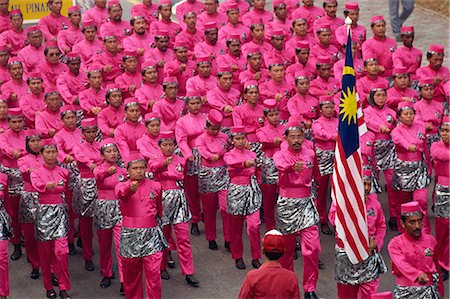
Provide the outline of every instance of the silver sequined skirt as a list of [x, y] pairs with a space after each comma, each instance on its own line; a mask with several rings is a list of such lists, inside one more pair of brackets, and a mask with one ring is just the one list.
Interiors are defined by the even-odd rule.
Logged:
[[334, 160], [335, 152], [334, 150], [323, 150], [316, 148], [316, 154], [318, 161], [318, 166], [321, 177], [322, 176], [328, 175], [333, 173]]
[[291, 234], [312, 226], [317, 225], [319, 221], [319, 215], [311, 197], [311, 196], [304, 198], [290, 198], [279, 195], [277, 201], [276, 207], [277, 223], [277, 228], [283, 235]]
[[262, 159], [261, 174], [262, 184], [278, 184], [278, 171], [274, 163], [273, 158], [264, 156]]
[[430, 181], [427, 165], [423, 160], [419, 161], [403, 161], [398, 159], [395, 165], [392, 178], [392, 187], [398, 190], [409, 192], [425, 188], [429, 185]]
[[378, 169], [384, 171], [384, 170], [393, 169], [395, 165], [397, 158], [396, 150], [395, 149], [395, 145], [392, 140], [375, 140], [373, 148], [374, 148], [374, 154], [376, 162]]
[[428, 149], [430, 150], [431, 146], [434, 142], [436, 142], [440, 141], [440, 137], [438, 133], [434, 134], [432, 134], [428, 135], [427, 133], [426, 137]]
[[20, 197], [21, 193], [22, 192], [24, 188], [24, 184], [21, 171], [17, 168], [13, 168], [3, 167], [3, 173], [7, 175], [8, 179], [8, 188], [9, 196], [12, 197]]
[[48, 241], [53, 240], [67, 236], [69, 228], [68, 206], [65, 202], [61, 204], [39, 204], [36, 215], [36, 228], [35, 232], [37, 241]]
[[438, 184], [436, 184], [435, 193], [434, 213], [436, 217], [449, 218], [450, 218], [450, 187]]
[[357, 264], [352, 264], [349, 260], [347, 255], [343, 248], [335, 247], [335, 261], [336, 265], [335, 270], [335, 278], [338, 283], [345, 284], [356, 285], [369, 282], [374, 280], [387, 271], [387, 268], [384, 261], [382, 257], [379, 253], [375, 252], [371, 255], [365, 260]]
[[128, 258], [135, 258], [147, 256], [164, 250], [168, 245], [161, 228], [158, 226], [150, 228], [129, 228], [122, 226], [121, 232], [120, 243], [120, 253], [123, 257]]
[[163, 225], [170, 224], [175, 224], [188, 222], [191, 218], [191, 215], [187, 201], [184, 190], [182, 189], [173, 189], [171, 190], [164, 190], [162, 193], [162, 200], [163, 214], [162, 221]]
[[261, 207], [262, 199], [262, 193], [258, 184], [255, 176], [251, 176], [251, 180], [249, 185], [237, 185], [230, 183], [227, 195], [227, 212], [232, 215], [240, 215], [244, 216], [253, 214]]
[[86, 217], [92, 217], [95, 203], [98, 198], [98, 194], [96, 182], [95, 178], [81, 178], [79, 186], [80, 195], [77, 201], [73, 200], [73, 207], [75, 212], [80, 215]]
[[263, 156], [264, 158], [264, 153], [262, 150], [262, 143], [258, 142], [254, 142], [250, 143], [250, 150], [256, 154], [256, 167], [261, 167]]
[[201, 161], [201, 157], [197, 149], [195, 148], [192, 149], [193, 157], [193, 161], [187, 161], [187, 175], [190, 176], [198, 175], [200, 169]]
[[31, 192], [23, 191], [21, 194], [19, 208], [19, 218], [18, 218], [20, 223], [34, 223], [36, 219], [36, 214], [38, 206], [39, 200], [39, 196], [38, 192]]
[[121, 223], [122, 217], [120, 210], [119, 201], [117, 200], [112, 200], [98, 199], [95, 201], [93, 217], [94, 215], [94, 224], [97, 229], [110, 229], [117, 225]]
[[6, 211], [3, 205], [3, 200], [1, 200], [0, 203], [0, 240], [9, 240], [13, 235], [12, 220], [10, 216]]
[[437, 290], [436, 286], [439, 276], [436, 272], [431, 276], [435, 285], [427, 286], [404, 286], [396, 285], [393, 291], [393, 298], [396, 299], [441, 299], [441, 297]]
[[229, 183], [229, 176], [227, 167], [228, 166], [224, 165], [219, 167], [209, 167], [201, 166], [199, 172], [198, 176], [199, 182], [199, 193], [212, 193], [228, 189]]

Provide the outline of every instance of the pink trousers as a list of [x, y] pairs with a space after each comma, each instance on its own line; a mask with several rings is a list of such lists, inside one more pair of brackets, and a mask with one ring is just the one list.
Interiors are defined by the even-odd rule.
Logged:
[[372, 294], [377, 293], [380, 279], [379, 278], [370, 282], [357, 285], [342, 284], [338, 283], [337, 286], [337, 293], [339, 299], [371, 299]]
[[64, 237], [49, 241], [38, 241], [38, 249], [40, 258], [42, 275], [45, 290], [49, 290], [53, 289], [52, 280], [51, 273], [52, 275], [51, 266], [52, 265], [55, 271], [58, 278], [59, 286], [59, 290], [70, 290], [70, 285], [68, 269], [68, 237]]
[[393, 169], [389, 169], [383, 171], [385, 178], [387, 194], [388, 194], [388, 204], [389, 214], [391, 218], [394, 217], [400, 217], [399, 209], [398, 211], [397, 209], [398, 205], [399, 207], [398, 200], [398, 196], [397, 192], [391, 185], [392, 179]]
[[277, 194], [278, 186], [274, 184], [261, 184], [261, 188], [263, 197], [263, 201], [264, 217], [266, 227], [266, 231], [268, 231], [276, 228], [275, 211], [275, 207], [277, 198]]
[[93, 222], [93, 217], [84, 217], [79, 215], [78, 217], [79, 221], [79, 232], [82, 243], [82, 256], [85, 261], [90, 260], [92, 260], [93, 254], [93, 247], [92, 243], [93, 237], [93, 228], [92, 230]]
[[284, 235], [285, 245], [286, 251], [280, 259], [280, 262], [283, 267], [294, 272], [294, 267], [293, 263], [296, 244], [296, 237], [300, 235], [300, 242], [302, 250], [303, 262], [304, 266], [303, 273], [303, 286], [304, 292], [310, 292], [315, 291], [319, 273], [318, 268], [318, 256], [321, 249], [318, 228], [317, 226], [311, 226], [293, 234]]
[[9, 284], [9, 279], [8, 258], [8, 240], [0, 240], [0, 296], [9, 296], [10, 287]]
[[186, 196], [192, 216], [191, 222], [196, 223], [200, 222], [201, 218], [200, 194], [198, 190], [198, 176], [195, 176], [197, 175], [191, 176], [185, 175], [184, 178], [183, 183]]
[[318, 191], [316, 205], [319, 215], [321, 225], [322, 224], [326, 224], [328, 220], [327, 213], [327, 199], [329, 192], [328, 193], [331, 175], [326, 175], [324, 176], [319, 176], [318, 185]]
[[38, 248], [37, 242], [35, 238], [35, 224], [33, 223], [21, 223], [21, 224], [23, 231], [24, 238], [24, 242], [27, 258], [33, 269], [39, 269], [40, 265], [40, 261], [39, 257]]
[[[431, 235], [431, 227], [428, 218], [428, 212], [427, 195], [428, 191], [427, 187], [422, 189], [416, 190], [412, 192], [396, 191], [397, 196], [398, 200], [397, 207], [397, 211], [401, 210], [400, 204], [408, 202], [413, 200], [418, 202], [422, 211], [424, 215], [423, 222], [423, 232]], [[397, 218], [399, 232], [403, 233], [403, 229], [400, 224], [400, 217]]]
[[242, 258], [243, 254], [243, 247], [242, 232], [244, 224], [244, 220], [246, 221], [247, 231], [248, 236], [250, 241], [250, 245], [251, 249], [252, 259], [257, 259], [261, 258], [261, 253], [260, 234], [259, 229], [260, 223], [260, 212], [259, 210], [254, 213], [250, 215], [243, 216], [237, 215], [229, 215], [230, 221], [230, 248], [231, 254], [233, 259], [238, 259]]
[[[168, 239], [171, 234], [172, 225], [175, 233], [175, 240], [177, 247], [178, 251], [178, 255], [180, 262], [182, 273], [182, 275], [187, 275], [194, 274], [194, 266], [193, 259], [192, 250], [189, 237], [189, 223], [178, 223], [180, 224], [166, 225], [163, 228], [164, 236]], [[161, 265], [160, 269], [165, 270], [167, 266], [166, 260], [167, 262], [168, 249], [166, 249], [163, 256], [162, 261], [164, 261], [157, 266]]]
[[213, 193], [204, 193], [200, 194], [201, 200], [202, 200], [204, 219], [206, 240], [209, 241], [216, 240], [217, 236], [216, 231], [216, 213], [219, 206], [222, 219], [224, 240], [229, 242], [230, 238], [230, 231], [229, 216], [226, 211], [226, 202], [227, 190], [223, 190]]
[[111, 229], [98, 229], [97, 233], [99, 245], [100, 265], [100, 270], [102, 277], [110, 277], [113, 275], [112, 266], [112, 256], [111, 252], [113, 240], [114, 240], [115, 249], [116, 257], [118, 262], [118, 266], [119, 276], [120, 282], [123, 282], [123, 259], [120, 253], [120, 242], [121, 228], [121, 224], [115, 226]]
[[436, 252], [439, 258], [439, 265], [443, 268], [448, 271], [450, 270], [449, 256], [450, 254], [449, 250], [449, 246], [450, 238], [449, 240], [450, 218], [435, 217], [435, 230], [437, 243], [436, 248]]
[[138, 258], [123, 258], [123, 282], [125, 294], [125, 297], [130, 299], [133, 298], [139, 299], [144, 298], [142, 283], [142, 275], [144, 269], [145, 277], [146, 298], [151, 299], [157, 299], [161, 298], [162, 286], [160, 275], [160, 269], [159, 269], [163, 256], [162, 252], [156, 252], [158, 253]]
[[20, 244], [21, 239], [22, 235], [21, 223], [19, 223], [18, 219], [19, 215], [20, 197], [15, 196], [11, 196], [10, 199], [12, 210], [12, 215], [10, 215], [12, 219], [12, 225], [14, 234], [10, 240], [11, 243], [15, 245]]

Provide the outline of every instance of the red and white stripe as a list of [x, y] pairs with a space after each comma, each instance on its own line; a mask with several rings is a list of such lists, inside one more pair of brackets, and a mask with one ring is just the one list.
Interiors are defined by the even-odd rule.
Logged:
[[360, 136], [364, 135], [367, 131], [367, 127], [364, 120], [363, 109], [362, 111], [361, 103], [359, 99], [358, 93], [356, 93], [357, 105], [358, 109], [357, 110], [357, 116], [358, 126], [359, 136]]

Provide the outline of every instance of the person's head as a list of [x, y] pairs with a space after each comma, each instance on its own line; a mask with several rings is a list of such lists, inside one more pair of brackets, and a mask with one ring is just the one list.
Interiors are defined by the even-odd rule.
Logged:
[[207, 117], [206, 124], [206, 132], [211, 136], [217, 136], [219, 133], [221, 128], [221, 124], [223, 120], [223, 116], [221, 112], [217, 110], [213, 109], [211, 109]]
[[42, 32], [39, 28], [38, 26], [32, 26], [27, 29], [27, 40], [29, 44], [33, 47], [38, 48], [42, 45], [43, 40], [43, 36]]
[[318, 58], [317, 56], [316, 67], [318, 76], [323, 79], [327, 81], [330, 76], [331, 72], [331, 58], [327, 56], [319, 56]]
[[252, 105], [256, 105], [259, 101], [260, 97], [260, 95], [258, 87], [257, 82], [252, 80], [253, 81], [249, 81], [245, 82], [244, 87], [244, 100], [248, 103]]
[[405, 47], [410, 48], [413, 46], [414, 38], [414, 27], [412, 26], [402, 26], [400, 29], [400, 35], [402, 42]]
[[147, 83], [153, 84], [157, 83], [158, 75], [158, 71], [154, 62], [145, 62], [142, 64], [142, 68], [141, 72], [143, 79], [144, 82]]
[[437, 44], [433, 44], [431, 45], [430, 45], [428, 50], [427, 53], [427, 61], [429, 62], [429, 66], [434, 70], [439, 71], [443, 63], [444, 57], [444, 46]]
[[46, 90], [44, 94], [44, 100], [48, 110], [52, 112], [58, 112], [62, 104], [62, 102], [60, 94], [56, 89], [51, 89], [53, 90]]
[[202, 103], [201, 97], [201, 93], [196, 91], [188, 91], [185, 100], [186, 107], [188, 112], [192, 114], [196, 115], [201, 111]]
[[23, 130], [25, 125], [23, 113], [21, 109], [19, 108], [9, 108], [7, 114], [8, 125], [12, 132], [19, 132]]
[[160, 1], [160, 3], [158, 7], [159, 14], [161, 15], [162, 19], [167, 20], [168, 20], [171, 18], [172, 14], [172, 1], [170, 0], [166, 0], [164, 1]]
[[130, 73], [136, 73], [138, 62], [137, 56], [135, 51], [125, 51], [122, 59], [123, 63], [124, 70]]
[[295, 34], [295, 35], [300, 36], [304, 36], [307, 34], [308, 26], [307, 20], [304, 18], [300, 18], [295, 20], [292, 22], [292, 27]]
[[236, 149], [243, 150], [245, 147], [247, 142], [245, 130], [245, 127], [241, 126], [230, 127], [231, 140], [232, 144]]
[[439, 134], [441, 139], [444, 143], [448, 145], [449, 144], [450, 130], [450, 117], [448, 116], [444, 116], [443, 119], [442, 124], [439, 130]]
[[61, 108], [61, 119], [63, 123], [63, 124], [67, 129], [72, 130], [76, 128], [76, 120], [77, 122], [76, 115], [76, 108], [71, 105], [66, 105]]
[[119, 1], [113, 0], [114, 1], [109, 1], [108, 6], [108, 13], [111, 21], [116, 22], [120, 22], [122, 17], [123, 10], [121, 5]]
[[332, 118], [335, 112], [333, 98], [332, 96], [321, 96], [319, 99], [319, 107], [321, 115], [327, 118]]
[[21, 11], [18, 9], [16, 10], [12, 10], [10, 13], [10, 17], [11, 23], [13, 28], [17, 30], [22, 30], [23, 28], [23, 16]]
[[124, 105], [126, 120], [132, 123], [136, 123], [138, 122], [141, 115], [141, 112], [139, 103], [136, 98], [128, 98], [126, 99], [125, 100]]
[[91, 88], [98, 89], [100, 89], [102, 85], [103, 81], [102, 73], [100, 65], [96, 66], [97, 65], [94, 65], [90, 67], [88, 71], [88, 80]]
[[150, 112], [152, 113], [147, 113], [144, 118], [145, 124], [148, 134], [154, 137], [156, 137], [159, 135], [160, 131], [160, 122], [161, 124], [160, 118], [156, 113]]
[[275, 15], [278, 20], [285, 21], [286, 19], [286, 12], [287, 14], [286, 3], [285, 5], [284, 1], [278, 0], [277, 1], [273, 1], [273, 11]]
[[423, 214], [417, 201], [412, 201], [401, 205], [401, 218], [400, 225], [404, 228], [405, 232], [404, 233], [414, 240], [418, 240], [422, 234], [422, 228]]
[[41, 74], [36, 72], [32, 72], [34, 73], [30, 73], [28, 79], [27, 77], [27, 82], [30, 92], [35, 95], [38, 95], [43, 92], [43, 80]]
[[0, 0], [0, 14], [7, 15], [9, 11], [8, 12], [9, 6], [9, 0]]
[[423, 100], [430, 101], [432, 100], [434, 95], [435, 87], [433, 83], [433, 79], [429, 78], [431, 79], [424, 78], [419, 81], [419, 90], [420, 98]]
[[177, 79], [174, 77], [166, 77], [165, 79], [164, 77], [163, 88], [166, 98], [171, 99], [169, 100], [174, 100], [177, 98], [178, 90], [179, 87]]
[[10, 75], [12, 79], [17, 80], [22, 80], [23, 74], [23, 68], [22, 64], [19, 60], [15, 59], [12, 59], [8, 64], [8, 70]]
[[281, 82], [284, 80], [285, 72], [285, 67], [282, 61], [275, 60], [273, 61], [269, 61], [268, 64], [269, 74], [272, 80], [276, 82]]
[[168, 157], [172, 156], [175, 148], [176, 143], [175, 139], [175, 135], [173, 131], [163, 131], [165, 132], [160, 132], [158, 144], [164, 156]]
[[305, 72], [301, 71], [295, 73], [295, 84], [298, 94], [305, 95], [306, 95], [309, 89], [310, 83], [309, 79]]
[[106, 6], [107, 0], [94, 0], [95, 6], [97, 6], [99, 8], [106, 8]]
[[106, 51], [112, 54], [115, 54], [119, 52], [119, 45], [118, 40], [116, 36], [106, 36], [104, 39], [104, 46]]
[[46, 45], [44, 52], [45, 57], [47, 62], [50, 64], [55, 65], [59, 63], [59, 58], [61, 54], [61, 53], [56, 43], [57, 42], [48, 42]]
[[306, 7], [313, 7], [314, 5], [314, 0], [301, 0], [303, 1], [303, 5]]
[[257, 23], [253, 24], [250, 26], [251, 34], [253, 39], [260, 42], [261, 41], [264, 39], [264, 25], [262, 22], [258, 21]]
[[232, 85], [232, 74], [231, 67], [229, 66], [219, 66], [217, 78], [218, 78], [218, 84], [222, 90], [228, 91], [231, 89]]
[[285, 37], [283, 31], [280, 29], [275, 29], [271, 37], [271, 43], [274, 49], [280, 51], [284, 48]]
[[367, 199], [370, 194], [372, 187], [372, 174], [370, 169], [363, 169], [363, 175], [364, 193], [364, 199], [367, 200]]
[[40, 153], [41, 147], [42, 135], [36, 130], [27, 130], [26, 141], [26, 148], [27, 152], [33, 154], [33, 155], [37, 155]]
[[118, 108], [123, 105], [122, 93], [120, 89], [120, 86], [116, 84], [111, 84], [106, 87], [106, 101], [108, 105], [114, 108]]
[[373, 84], [375, 85], [371, 86], [369, 95], [368, 100], [369, 104], [373, 105], [379, 108], [380, 108], [384, 107], [387, 97], [386, 88], [387, 87], [382, 84]]
[[205, 26], [204, 31], [205, 35], [205, 39], [210, 45], [214, 45], [217, 43], [218, 39], [218, 31], [216, 23], [206, 23]]
[[382, 39], [386, 37], [386, 24], [385, 20], [383, 16], [375, 16], [370, 19], [371, 27], [374, 37], [381, 38], [383, 38]]
[[81, 21], [81, 11], [80, 7], [76, 6], [71, 6], [73, 7], [69, 7], [68, 12], [68, 16], [69, 20], [72, 25], [77, 27], [80, 25]]
[[284, 238], [282, 234], [282, 233], [275, 229], [268, 231], [264, 236], [262, 240], [262, 245], [264, 254], [265, 254], [269, 261], [277, 260], [281, 258], [283, 255], [285, 251], [285, 245]]
[[155, 36], [155, 45], [158, 50], [162, 52], [166, 52], [168, 48], [169, 44], [169, 36], [167, 31], [165, 32], [157, 32]]
[[407, 126], [412, 126], [414, 122], [415, 115], [415, 111], [413, 107], [412, 103], [404, 101], [400, 102], [398, 108], [397, 113], [397, 117], [400, 121], [403, 124]]
[[88, 20], [82, 22], [82, 33], [83, 33], [86, 40], [91, 42], [97, 39], [97, 28], [96, 24], [94, 20]]
[[3, 120], [7, 119], [7, 113], [8, 109], [7, 100], [3, 99], [0, 99], [0, 120]]
[[55, 15], [59, 15], [61, 14], [62, 4], [63, 6], [62, 0], [50, 0], [47, 2], [47, 6], [51, 13]]
[[118, 160], [119, 156], [119, 152], [115, 140], [111, 138], [107, 138], [101, 141], [100, 152], [104, 161], [111, 164], [116, 164]]
[[3, 46], [0, 50], [0, 65], [6, 67], [8, 63], [10, 56], [9, 50], [8, 50], [5, 45], [4, 49]]
[[233, 25], [235, 25], [239, 23], [239, 18], [240, 14], [239, 9], [237, 6], [237, 3], [236, 5], [232, 4], [234, 5], [230, 5], [226, 12], [228, 18], [228, 22]]
[[142, 16], [133, 16], [131, 20], [130, 19], [130, 24], [132, 27], [134, 33], [141, 36], [145, 34], [146, 32], [146, 21], [144, 17]]
[[174, 50], [175, 56], [178, 61], [182, 63], [187, 63], [188, 59], [188, 48], [186, 44], [184, 43], [178, 43], [176, 42], [174, 46]]
[[81, 128], [84, 140], [90, 143], [94, 142], [95, 139], [98, 133], [98, 128], [96, 119], [92, 118], [86, 118], [81, 121]]
[[238, 35], [232, 35], [228, 37], [226, 41], [226, 44], [228, 51], [232, 56], [239, 57], [241, 53], [241, 43], [240, 39]]
[[359, 19], [359, 4], [356, 2], [347, 2], [345, 5], [344, 12], [343, 12], [345, 17], [349, 17], [352, 21], [352, 24], [357, 24], [357, 23]]
[[309, 42], [307, 41], [298, 41], [296, 47], [295, 51], [298, 62], [304, 65], [306, 64], [309, 58], [310, 53], [310, 49]]
[[323, 2], [323, 8], [326, 15], [332, 18], [335, 18], [336, 16], [337, 8], [338, 4], [337, 1], [332, 1], [328, 0]]
[[364, 69], [366, 73], [370, 76], [378, 76], [379, 69], [379, 65], [377, 59], [375, 58], [369, 58], [364, 61]]
[[266, 99], [268, 100], [264, 100], [263, 105], [264, 110], [263, 111], [265, 117], [268, 123], [274, 126], [278, 125], [280, 122], [279, 110], [278, 109], [276, 100], [272, 99]]
[[81, 60], [79, 56], [70, 53], [66, 55], [67, 57], [67, 65], [69, 69], [70, 72], [76, 75], [78, 75], [80, 70], [81, 62]]
[[316, 33], [320, 44], [326, 47], [329, 46], [332, 38], [331, 28], [330, 24], [329, 24], [326, 23], [319, 27]]
[[128, 175], [131, 181], [141, 181], [146, 178], [145, 177], [145, 173], [147, 164], [145, 159], [139, 154], [131, 154], [127, 163], [127, 169]]
[[266, 2], [265, 0], [253, 0], [253, 9], [259, 11], [260, 11], [264, 10]]
[[285, 140], [287, 141], [289, 148], [295, 152], [299, 152], [301, 150], [303, 141], [304, 139], [304, 131], [303, 127], [299, 124], [298, 125], [286, 126], [285, 135]]
[[195, 12], [189, 12], [185, 14], [184, 14], [183, 18], [183, 22], [185, 23], [187, 28], [191, 29], [195, 29], [196, 27], [197, 17]]
[[199, 76], [204, 78], [208, 78], [211, 74], [211, 64], [210, 57], [208, 56], [201, 56], [197, 57], [197, 71]]
[[42, 155], [44, 162], [45, 165], [50, 166], [52, 167], [56, 165], [57, 159], [58, 150], [57, 149], [56, 142], [52, 139], [43, 139], [41, 142], [41, 147], [40, 151]]
[[219, 1], [217, 0], [205, 0], [204, 3], [204, 8], [207, 13], [207, 14], [212, 15], [216, 13], [219, 5]]
[[392, 76], [394, 80], [394, 86], [399, 89], [403, 90], [407, 88], [408, 87], [410, 82], [409, 79], [409, 75], [407, 71], [406, 67], [397, 67], [393, 69], [393, 73]]
[[256, 72], [260, 71], [261, 70], [262, 62], [262, 55], [259, 49], [260, 48], [251, 48], [253, 49], [249, 49], [247, 55], [247, 64], [249, 68], [250, 69]]

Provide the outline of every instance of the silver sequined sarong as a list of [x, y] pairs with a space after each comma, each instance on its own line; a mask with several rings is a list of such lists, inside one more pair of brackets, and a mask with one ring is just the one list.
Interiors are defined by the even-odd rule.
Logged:
[[0, 240], [9, 240], [13, 235], [12, 220], [10, 216], [6, 211], [4, 207], [4, 203], [3, 199], [1, 200], [0, 201]]
[[356, 285], [369, 282], [374, 280], [387, 271], [387, 268], [384, 261], [382, 257], [379, 253], [375, 252], [371, 255], [365, 260], [357, 264], [352, 264], [349, 260], [347, 255], [343, 248], [335, 247], [335, 261], [336, 265], [335, 270], [335, 278], [338, 283], [345, 284]]
[[397, 158], [397, 155], [395, 149], [395, 145], [392, 140], [375, 140], [373, 148], [374, 148], [374, 154], [376, 162], [378, 169], [384, 171], [384, 170], [393, 169]]
[[264, 158], [264, 153], [262, 150], [262, 144], [259, 142], [253, 142], [251, 143], [250, 144], [250, 150], [256, 154], [256, 167], [261, 167], [262, 161], [263, 156]]
[[122, 226], [121, 232], [120, 243], [120, 253], [122, 257], [129, 258], [135, 258], [147, 256], [164, 250], [168, 245], [161, 228], [158, 226], [150, 228], [129, 228]]
[[318, 166], [321, 177], [322, 176], [328, 175], [333, 173], [334, 160], [335, 152], [334, 150], [324, 150], [317, 148], [316, 149], [316, 154], [318, 161]]
[[274, 163], [273, 158], [264, 156], [262, 159], [261, 174], [262, 184], [278, 184], [278, 171]]
[[198, 175], [201, 163], [201, 157], [197, 149], [195, 148], [192, 149], [193, 157], [193, 161], [187, 161], [187, 175], [190, 176]]
[[438, 133], [434, 134], [432, 134], [428, 135], [427, 133], [426, 137], [428, 149], [430, 150], [431, 146], [434, 142], [436, 142], [440, 141], [440, 137]]
[[122, 219], [122, 215], [121, 214], [118, 200], [113, 200], [97, 199], [95, 202], [93, 215], [94, 217], [94, 224], [97, 229], [110, 229], [117, 225], [121, 223]]
[[170, 190], [164, 190], [162, 193], [162, 199], [163, 215], [162, 219], [163, 225], [170, 224], [186, 223], [191, 219], [191, 215], [185, 194], [184, 189], [172, 189]]
[[21, 193], [22, 192], [24, 188], [24, 184], [21, 171], [17, 168], [13, 168], [3, 167], [3, 171], [8, 177], [8, 188], [9, 196], [12, 197], [20, 197]]
[[34, 223], [36, 219], [36, 214], [38, 206], [39, 200], [39, 196], [38, 192], [33, 192], [23, 191], [21, 194], [19, 208], [19, 214], [18, 218], [20, 223]]
[[439, 279], [439, 274], [435, 273], [431, 276], [435, 285], [427, 286], [404, 286], [396, 285], [393, 291], [393, 298], [396, 299], [441, 299], [441, 297], [437, 290], [436, 286]]
[[209, 167], [201, 166], [198, 176], [199, 180], [199, 193], [212, 193], [228, 189], [229, 183], [229, 176], [227, 167], [228, 166], [224, 165], [219, 167]]
[[430, 181], [428, 170], [426, 163], [422, 160], [418, 161], [403, 161], [398, 159], [395, 165], [392, 178], [392, 187], [398, 190], [409, 192], [425, 188], [429, 185]]
[[68, 206], [65, 202], [61, 204], [39, 204], [36, 215], [36, 228], [35, 232], [37, 241], [48, 241], [53, 240], [67, 236], [69, 228]]
[[436, 184], [435, 193], [434, 213], [436, 217], [449, 218], [450, 218], [450, 187], [439, 184]]
[[98, 194], [96, 182], [95, 178], [81, 178], [79, 186], [80, 190], [80, 195], [77, 202], [74, 202], [74, 211], [78, 214], [84, 217], [93, 217], [93, 211], [95, 203], [98, 198]]
[[261, 207], [262, 199], [262, 193], [258, 184], [255, 176], [251, 176], [251, 180], [249, 185], [238, 185], [231, 183], [230, 184], [227, 195], [227, 212], [232, 215], [240, 215], [244, 216], [253, 214]]
[[277, 228], [283, 235], [291, 234], [312, 226], [317, 225], [319, 221], [319, 215], [311, 197], [311, 196], [304, 198], [290, 198], [279, 195], [277, 201], [276, 207], [277, 223]]
[[63, 168], [67, 169], [69, 172], [69, 188], [72, 192], [72, 202], [74, 206], [79, 202], [79, 199], [81, 195], [80, 186], [80, 172], [77, 165], [75, 161], [72, 162], [67, 164], [61, 164], [60, 166]]

